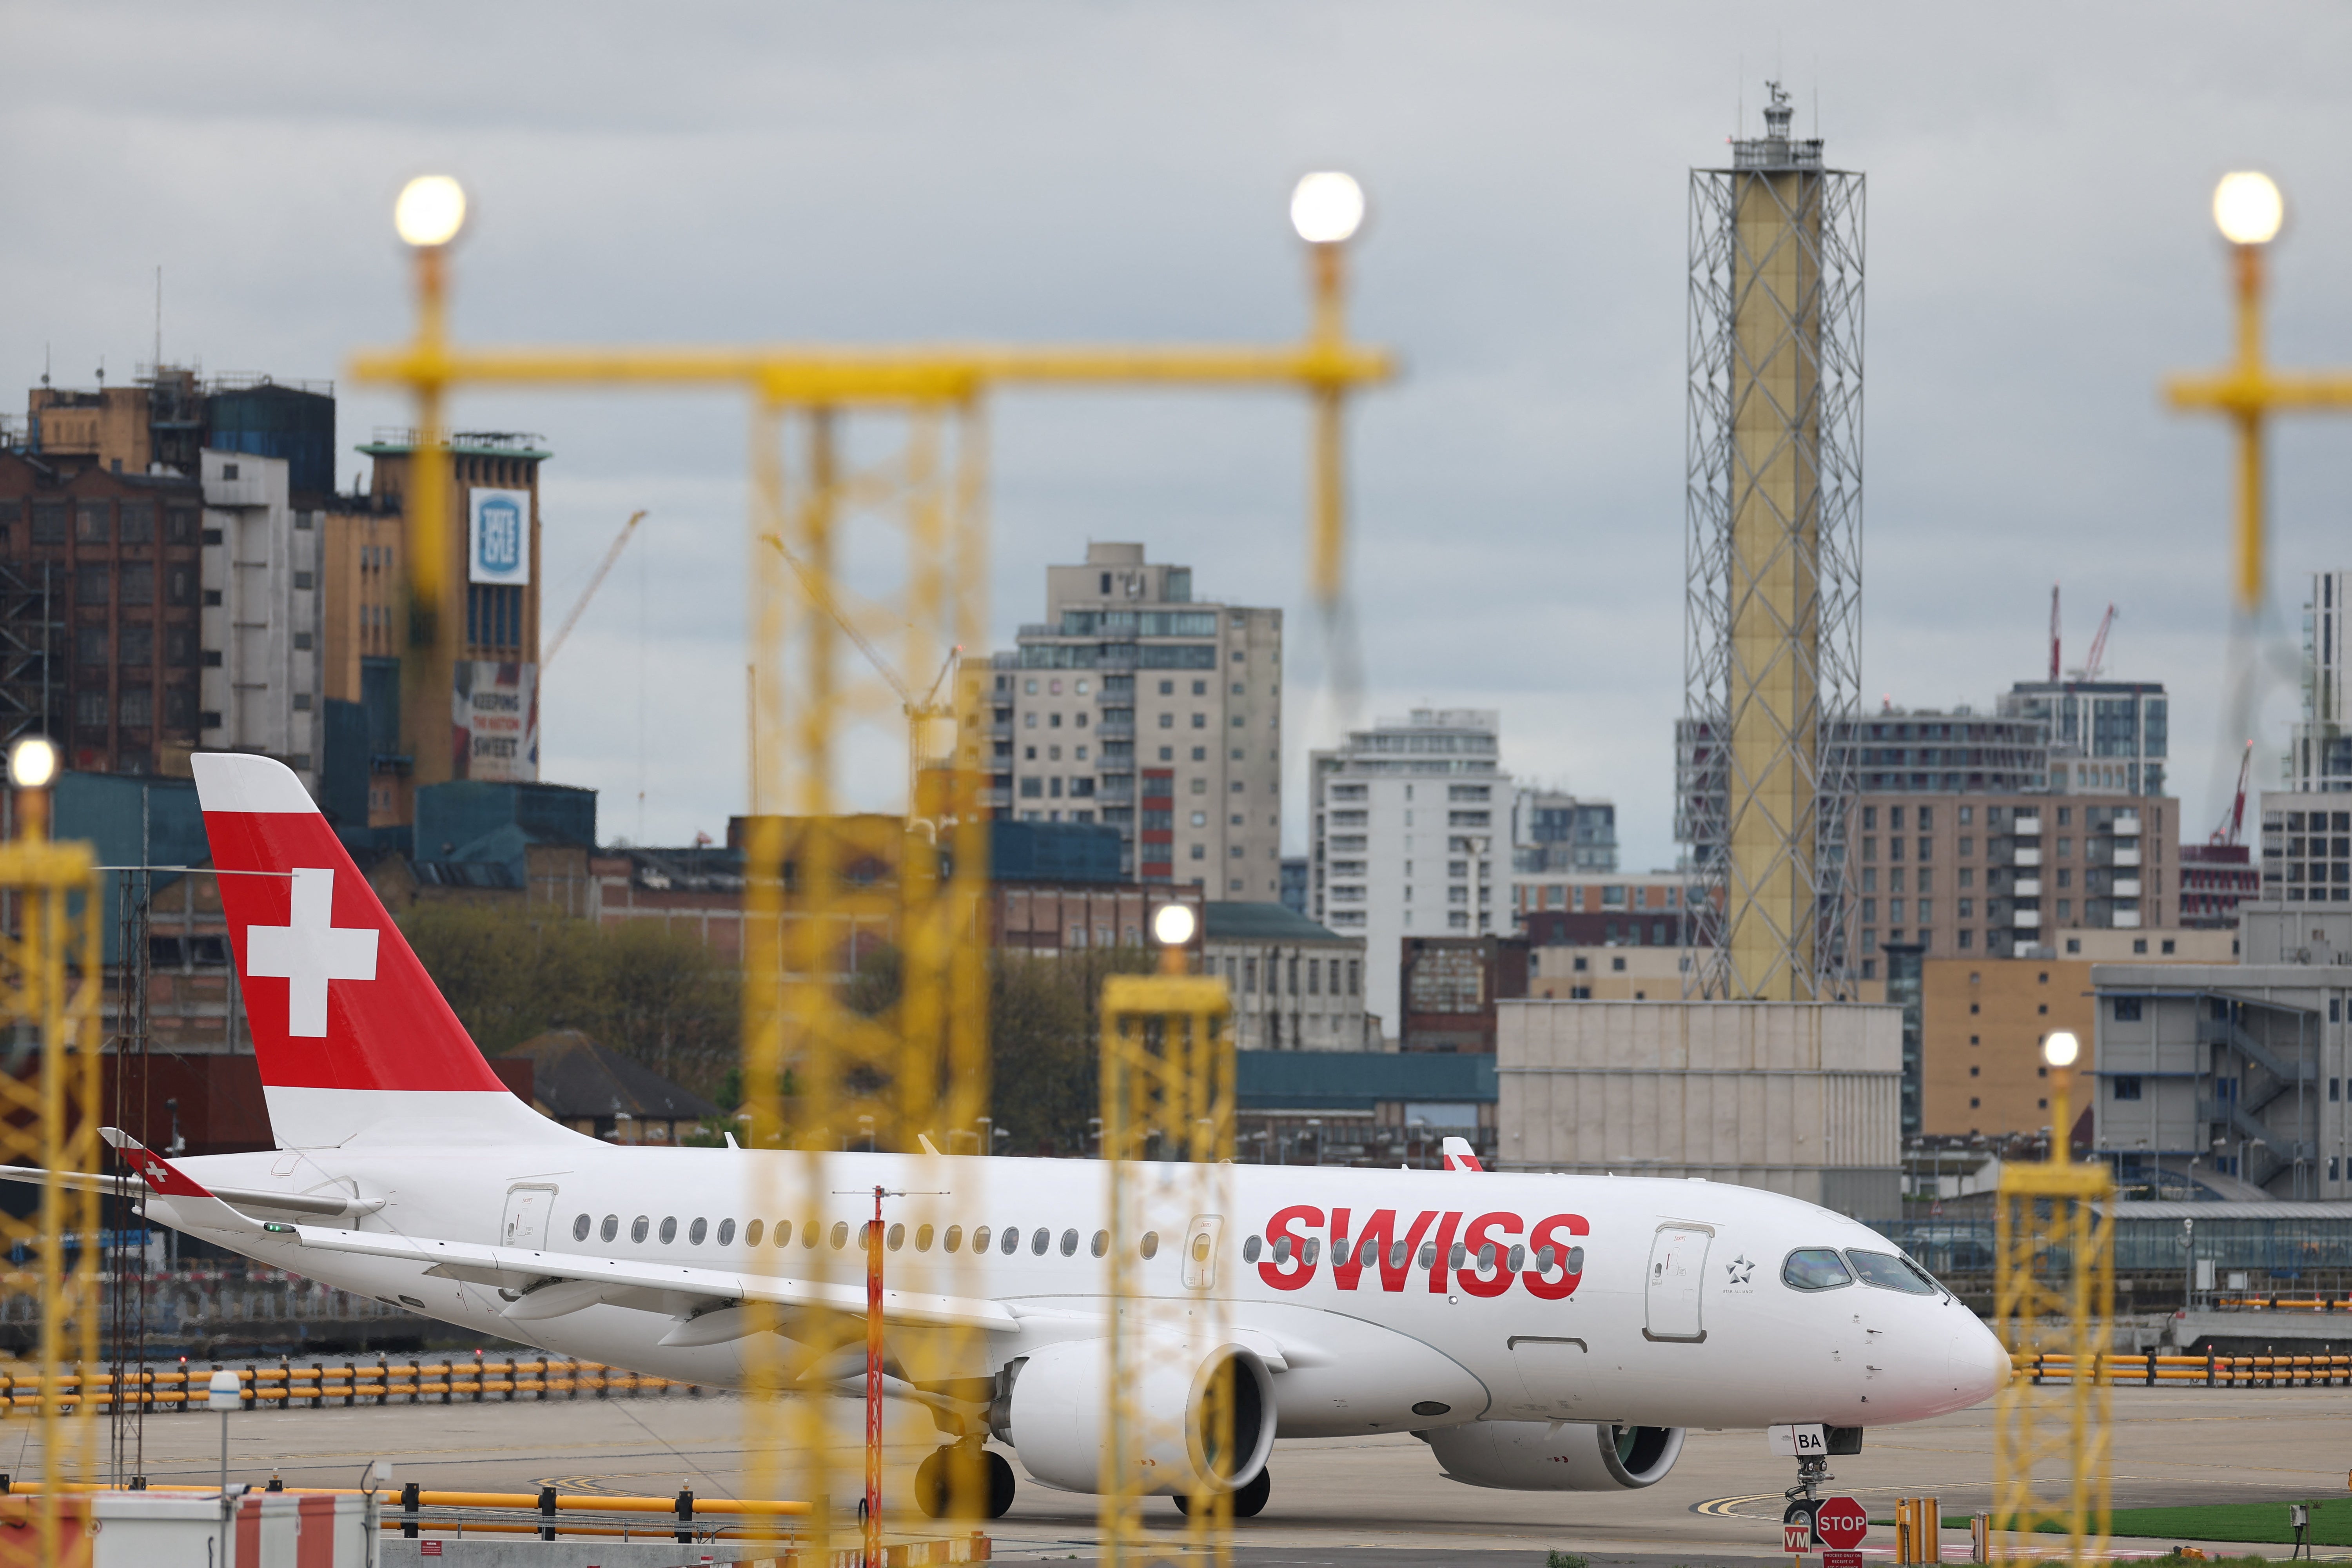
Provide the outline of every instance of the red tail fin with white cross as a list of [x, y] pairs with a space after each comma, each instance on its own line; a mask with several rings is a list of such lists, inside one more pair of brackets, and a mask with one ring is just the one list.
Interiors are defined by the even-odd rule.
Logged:
[[494, 1074], [294, 773], [273, 759], [240, 753], [205, 753], [192, 762], [274, 1133], [282, 1147], [321, 1147], [352, 1142], [542, 1141], [563, 1131], [514, 1098]]

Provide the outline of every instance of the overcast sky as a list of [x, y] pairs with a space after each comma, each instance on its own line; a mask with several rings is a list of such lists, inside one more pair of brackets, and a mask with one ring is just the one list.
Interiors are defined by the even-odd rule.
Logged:
[[[457, 259], [456, 331], [486, 342], [1278, 338], [1301, 322], [1301, 265], [1284, 215], [1289, 184], [1316, 166], [1354, 171], [1375, 208], [1358, 252], [1356, 324], [1408, 368], [1353, 421], [1354, 605], [1366, 655], [1365, 718], [1425, 703], [1499, 708], [1513, 772], [1616, 799], [1628, 868], [1671, 864], [1671, 723], [1681, 704], [1686, 170], [1712, 162], [1777, 71], [1837, 164], [1869, 175], [1864, 679], [1871, 704], [1974, 704], [2042, 670], [2049, 585], [2065, 583], [2070, 664], [2112, 600], [2111, 675], [2168, 682], [2189, 836], [2215, 817], [2238, 742], [2223, 717], [2228, 447], [2220, 431], [2160, 409], [2157, 379], [2223, 353], [2226, 275], [2206, 204], [2221, 172], [2260, 165], [2286, 186], [2293, 216], [2276, 256], [2276, 354], [2308, 363], [2352, 361], [2351, 12], [2327, 4], [1895, 6], [1077, 4], [185, 5], [0, 1], [0, 388], [123, 376], [152, 356], [154, 268], [163, 267], [166, 361], [340, 382], [351, 350], [404, 333], [408, 311], [390, 203], [410, 174], [451, 172], [474, 194], [476, 219]], [[543, 776], [600, 788], [604, 835], [676, 843], [741, 809], [743, 411], [731, 398], [568, 395], [464, 401], [458, 424], [545, 433], [545, 614], [551, 626], [632, 509], [652, 516], [546, 683]], [[1001, 639], [1042, 611], [1043, 566], [1116, 538], [1193, 564], [1198, 595], [1289, 609], [1286, 841], [1300, 846], [1303, 756], [1335, 723], [1302, 586], [1304, 417], [1279, 398], [1009, 396], [995, 410], [992, 617]], [[2351, 563], [2352, 429], [2312, 420], [2274, 443], [2277, 626], [2292, 638], [2307, 572]], [[398, 402], [341, 385], [341, 445], [408, 416]], [[879, 805], [900, 776], [879, 735], [858, 751], [857, 784]], [[2272, 774], [2294, 690], [2271, 685], [2258, 752]]]

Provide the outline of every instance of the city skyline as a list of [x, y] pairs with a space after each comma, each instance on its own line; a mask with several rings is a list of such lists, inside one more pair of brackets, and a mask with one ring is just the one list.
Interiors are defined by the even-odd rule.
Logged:
[[[2286, 188], [2294, 217], [2276, 255], [2276, 357], [2312, 365], [2352, 354], [2352, 316], [2326, 285], [2352, 245], [2342, 120], [2322, 63], [2347, 24], [2317, 7], [2118, 29], [2118, 12], [2014, 16], [2042, 47], [2019, 58], [2002, 24], [1800, 9], [1778, 28], [1561, 18], [1488, 6], [1439, 23], [1401, 8], [1350, 16], [1336, 71], [1317, 68], [1327, 29], [1258, 29], [1238, 11], [1117, 17], [1044, 5], [1001, 13], [992, 27], [939, 10], [919, 39], [850, 16], [735, 15], [736, 58], [694, 61], [657, 27], [515, 74], [528, 13], [496, 19], [412, 98], [392, 88], [429, 47], [428, 30], [367, 37], [380, 66], [350, 80], [347, 31], [254, 12], [216, 29], [158, 9], [19, 8], [1, 123], [45, 152], [42, 202], [14, 170], [21, 222], [0, 244], [20, 307], [0, 327], [0, 363], [20, 386], [121, 381], [152, 355], [154, 266], [163, 266], [163, 359], [340, 381], [346, 353], [404, 331], [408, 300], [387, 213], [401, 178], [442, 166], [467, 180], [478, 216], [455, 262], [457, 331], [480, 340], [1286, 336], [1299, 327], [1304, 290], [1281, 203], [1304, 168], [1348, 166], [1370, 191], [1374, 218], [1358, 252], [1357, 329], [1404, 356], [1405, 381], [1363, 400], [1352, 433], [1362, 700], [1345, 717], [1322, 695], [1320, 632], [1300, 590], [1302, 422], [1292, 405], [1249, 399], [1007, 399], [996, 415], [992, 646], [1010, 647], [1041, 568], [1101, 539], [1140, 539], [1155, 558], [1219, 562], [1202, 596], [1290, 608], [1283, 847], [1303, 847], [1305, 753], [1383, 715], [1422, 706], [1499, 708], [1510, 771], [1617, 801], [1626, 869], [1672, 864], [1672, 725], [1679, 708], [1683, 171], [1717, 159], [1742, 98], [1752, 135], [1767, 76], [1786, 75], [1803, 130], [1872, 179], [1871, 416], [1863, 638], [1864, 707], [1977, 705], [2042, 670], [2049, 583], [2065, 582], [2069, 663], [2114, 600], [2109, 674], [2170, 688], [2181, 837], [2201, 839], [2233, 782], [2240, 741], [2221, 735], [2228, 457], [2221, 435], [2158, 407], [2156, 376], [2221, 357], [2226, 277], [2205, 197], [2226, 168], [2266, 166]], [[602, 789], [609, 833], [677, 842], [740, 809], [741, 413], [730, 399], [467, 399], [460, 423], [546, 430], [547, 594], [564, 609], [630, 510], [653, 512], [546, 692], [544, 777]], [[2331, 568], [2352, 445], [2316, 422], [2278, 437], [2273, 595], [2289, 647], [2310, 572]], [[341, 386], [340, 479], [375, 426], [406, 423], [402, 404]], [[91, 52], [102, 28], [120, 97], [98, 106], [37, 61]], [[2256, 747], [2257, 784], [2272, 781], [2296, 700], [2291, 679], [2270, 692]], [[901, 775], [881, 728], [853, 752], [878, 795]], [[1061, 112], [1099, 128], [1082, 146], [1051, 134]], [[646, 625], [644, 753], [637, 721], [639, 607]]]

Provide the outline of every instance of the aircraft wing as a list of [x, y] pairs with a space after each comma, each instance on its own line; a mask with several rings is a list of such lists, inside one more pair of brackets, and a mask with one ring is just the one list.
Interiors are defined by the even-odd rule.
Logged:
[[[648, 1290], [863, 1315], [866, 1309], [866, 1287], [719, 1270], [654, 1264], [306, 1226], [271, 1227], [308, 1248], [415, 1261], [446, 1276], [521, 1289], [524, 1293], [507, 1315], [523, 1322], [593, 1306], [606, 1293]], [[914, 1325], [1012, 1331], [1018, 1321], [1006, 1307], [989, 1300], [885, 1289], [883, 1309], [888, 1321]], [[543, 1292], [550, 1299], [542, 1304], [533, 1300]]]

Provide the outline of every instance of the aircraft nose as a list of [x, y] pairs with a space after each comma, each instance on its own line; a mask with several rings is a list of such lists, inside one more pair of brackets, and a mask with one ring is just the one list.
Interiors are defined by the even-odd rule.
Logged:
[[1970, 1313], [1952, 1349], [1956, 1392], [1967, 1395], [1969, 1405], [1980, 1402], [1999, 1392], [2011, 1377], [2011, 1361], [1998, 1335]]

